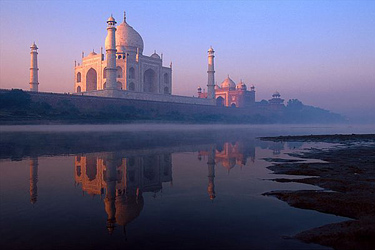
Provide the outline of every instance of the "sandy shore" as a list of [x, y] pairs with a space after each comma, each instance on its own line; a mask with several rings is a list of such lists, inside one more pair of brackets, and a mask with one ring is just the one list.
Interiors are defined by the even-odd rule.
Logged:
[[331, 224], [299, 233], [293, 237], [308, 243], [315, 243], [331, 247], [335, 249], [375, 249], [375, 133], [366, 135], [329, 135], [307, 136], [290, 136], [261, 138], [262, 140], [281, 141], [318, 142], [339, 143], [339, 145], [324, 149], [312, 149], [305, 152], [290, 154], [302, 158], [325, 160], [328, 163], [305, 163], [290, 161], [276, 162], [268, 168], [278, 174], [313, 176], [300, 179], [277, 178], [273, 181], [306, 183], [318, 186], [324, 189], [323, 191], [312, 191], [308, 190], [294, 191], [274, 191], [263, 194], [276, 197], [295, 207], [305, 209], [310, 209], [326, 213], [347, 217], [353, 219], [340, 223]]

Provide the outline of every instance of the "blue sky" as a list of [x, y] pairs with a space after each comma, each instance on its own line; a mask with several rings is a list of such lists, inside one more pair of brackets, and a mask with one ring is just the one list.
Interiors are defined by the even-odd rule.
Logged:
[[211, 44], [216, 52], [216, 80], [220, 84], [228, 73], [236, 83], [241, 79], [246, 83], [255, 85], [257, 93], [257, 100], [268, 99], [274, 91], [278, 90], [284, 99], [297, 98], [305, 103], [328, 109], [354, 117], [374, 117], [375, 97], [375, 1], [65, 1], [12, 1], [0, 0], [0, 80], [1, 88], [19, 88], [28, 89], [29, 75], [29, 47], [34, 40], [39, 48], [39, 79], [41, 91], [58, 92], [73, 92], [73, 72], [74, 60], [79, 60], [82, 50], [87, 54], [94, 49], [98, 51], [103, 46], [106, 33], [106, 19], [112, 14], [118, 21], [122, 21], [123, 11], [127, 11], [127, 21], [142, 35], [145, 45], [144, 54], [149, 55], [155, 50], [164, 55], [164, 65], [173, 62], [173, 94], [195, 96], [197, 86], [205, 86], [207, 79], [207, 50]]

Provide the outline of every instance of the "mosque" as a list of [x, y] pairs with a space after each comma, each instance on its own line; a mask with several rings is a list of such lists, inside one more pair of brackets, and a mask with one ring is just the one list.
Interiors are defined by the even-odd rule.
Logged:
[[[86, 56], [82, 53], [82, 61], [74, 64], [74, 95], [81, 95], [151, 101], [218, 106], [254, 109], [255, 106], [272, 110], [279, 110], [285, 107], [278, 91], [273, 95], [269, 102], [265, 100], [258, 103], [255, 100], [255, 88], [252, 84], [249, 90], [242, 80], [236, 84], [229, 76], [219, 85], [215, 84], [214, 51], [212, 47], [208, 50], [207, 92], [198, 86], [198, 97], [172, 95], [172, 63], [167, 67], [163, 66], [163, 54], [159, 55], [155, 51], [151, 56], [143, 55], [144, 45], [142, 37], [133, 27], [128, 24], [125, 13], [122, 23], [116, 26], [117, 22], [111, 15], [107, 21], [107, 36], [105, 40], [105, 55], [101, 47], [99, 55], [94, 50]], [[30, 91], [38, 91], [38, 84], [37, 47], [34, 42], [31, 47]]]

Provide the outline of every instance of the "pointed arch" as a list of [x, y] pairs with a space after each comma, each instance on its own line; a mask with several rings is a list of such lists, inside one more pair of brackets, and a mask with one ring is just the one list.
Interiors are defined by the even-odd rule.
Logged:
[[135, 89], [135, 85], [132, 81], [129, 85], [129, 90], [134, 91]]
[[97, 73], [95, 69], [91, 68], [90, 68], [86, 75], [86, 91], [98, 90], [97, 89]]
[[81, 74], [79, 71], [77, 74], [77, 83], [80, 82], [81, 82]]
[[119, 66], [117, 66], [116, 69], [117, 74], [117, 78], [122, 78], [123, 76], [123, 71], [121, 67]]
[[135, 70], [132, 66], [129, 70], [129, 79], [135, 79]]
[[224, 106], [224, 103], [225, 99], [223, 97], [219, 96], [216, 100], [216, 105], [219, 106]]
[[149, 69], [144, 72], [143, 82], [144, 88], [144, 92], [158, 93], [157, 92], [156, 74], [154, 70], [150, 69]]

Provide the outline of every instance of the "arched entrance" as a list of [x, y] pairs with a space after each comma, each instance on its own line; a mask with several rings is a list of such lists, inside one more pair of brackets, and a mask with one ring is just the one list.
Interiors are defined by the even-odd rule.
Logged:
[[170, 88], [166, 87], [164, 89], [164, 94], [169, 94], [169, 89]]
[[86, 79], [86, 91], [98, 90], [97, 89], [97, 72], [93, 68], [89, 68], [91, 69], [87, 72]]
[[231, 106], [232, 108], [236, 108], [236, 104], [234, 103], [232, 103]]
[[81, 93], [81, 87], [79, 85], [77, 88], [77, 93]]
[[224, 106], [224, 98], [222, 97], [218, 97], [216, 100], [216, 105], [219, 106]]
[[151, 69], [149, 69], [144, 72], [143, 86], [144, 84], [144, 92], [158, 93], [157, 92], [156, 75], [156, 73]]

